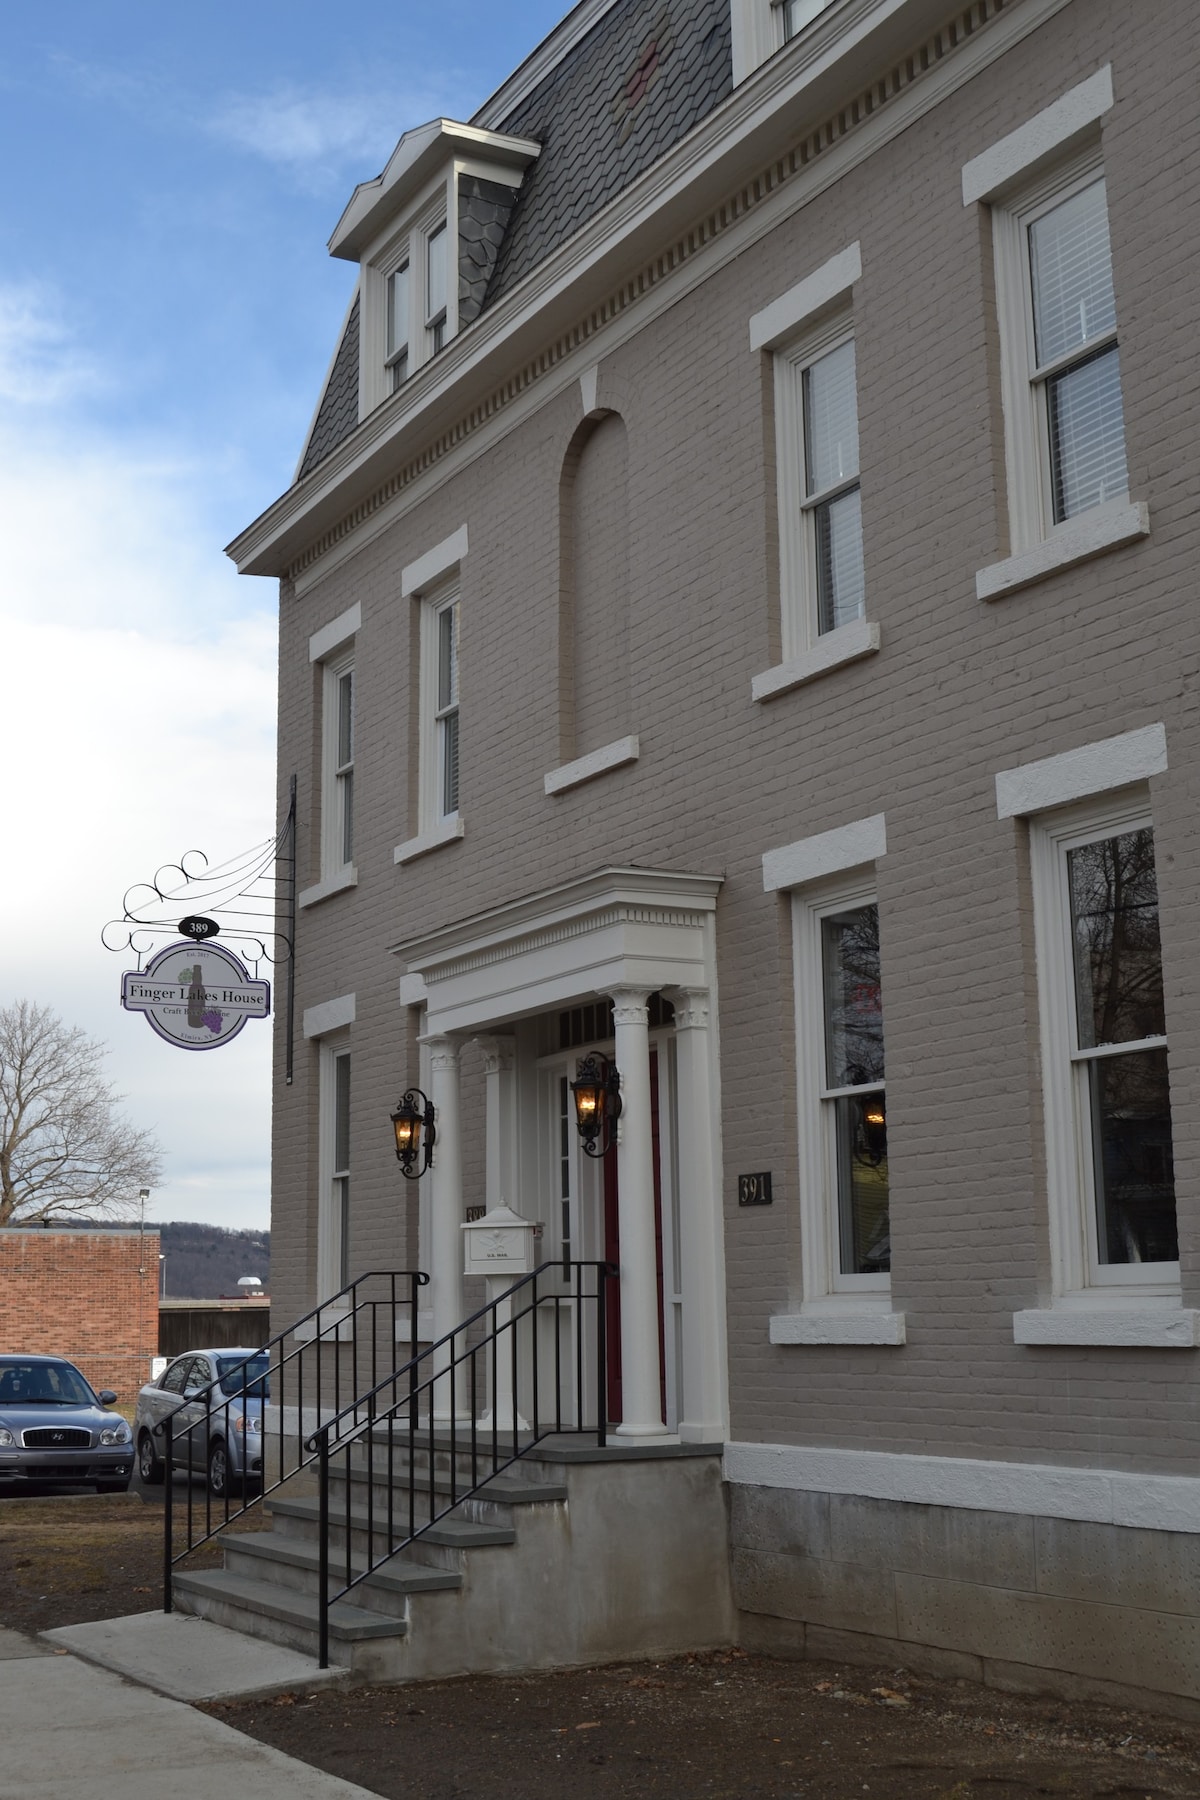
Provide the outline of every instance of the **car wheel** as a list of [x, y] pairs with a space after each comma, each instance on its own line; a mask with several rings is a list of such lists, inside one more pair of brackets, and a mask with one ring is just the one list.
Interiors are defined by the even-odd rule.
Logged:
[[210, 1445], [208, 1460], [208, 1488], [213, 1497], [222, 1500], [236, 1488], [237, 1481], [230, 1468], [226, 1445], [223, 1440], [214, 1439]]
[[159, 1485], [164, 1482], [165, 1468], [155, 1451], [150, 1433], [143, 1430], [138, 1441], [138, 1473], [143, 1485]]
[[97, 1494], [106, 1494], [127, 1493], [130, 1485], [128, 1480], [112, 1481], [98, 1481], [95, 1485]]

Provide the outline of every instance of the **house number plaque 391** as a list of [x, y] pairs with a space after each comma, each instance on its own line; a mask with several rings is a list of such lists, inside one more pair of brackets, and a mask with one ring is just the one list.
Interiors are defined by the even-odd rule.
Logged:
[[771, 1171], [738, 1175], [738, 1206], [768, 1205], [773, 1201]]

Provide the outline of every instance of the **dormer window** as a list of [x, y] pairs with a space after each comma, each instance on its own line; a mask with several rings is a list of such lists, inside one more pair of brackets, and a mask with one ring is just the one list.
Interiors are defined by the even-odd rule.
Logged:
[[358, 186], [330, 242], [331, 253], [362, 265], [359, 346], [359, 418], [363, 417], [400, 390], [474, 320], [485, 303], [488, 284], [525, 172], [540, 152], [537, 143], [439, 118], [405, 135], [380, 177]]
[[783, 0], [780, 10], [782, 21], [784, 41], [788, 41], [795, 37], [820, 14], [828, 9], [835, 0]]

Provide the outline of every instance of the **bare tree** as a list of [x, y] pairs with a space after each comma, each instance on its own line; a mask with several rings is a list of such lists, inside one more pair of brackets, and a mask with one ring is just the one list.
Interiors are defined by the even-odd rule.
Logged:
[[140, 1188], [152, 1185], [160, 1173], [160, 1155], [153, 1133], [135, 1128], [115, 1112], [121, 1097], [101, 1079], [100, 1064], [107, 1048], [77, 1027], [68, 1027], [51, 1009], [20, 1000], [0, 1010], [0, 1227], [35, 1225], [50, 1217], [130, 1217]]

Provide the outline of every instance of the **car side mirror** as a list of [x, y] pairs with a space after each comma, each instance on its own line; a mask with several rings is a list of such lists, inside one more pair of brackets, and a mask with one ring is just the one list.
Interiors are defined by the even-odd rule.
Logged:
[[116, 1390], [104, 1389], [98, 1392], [97, 1398], [102, 1406], [110, 1406], [117, 1400], [118, 1396]]

